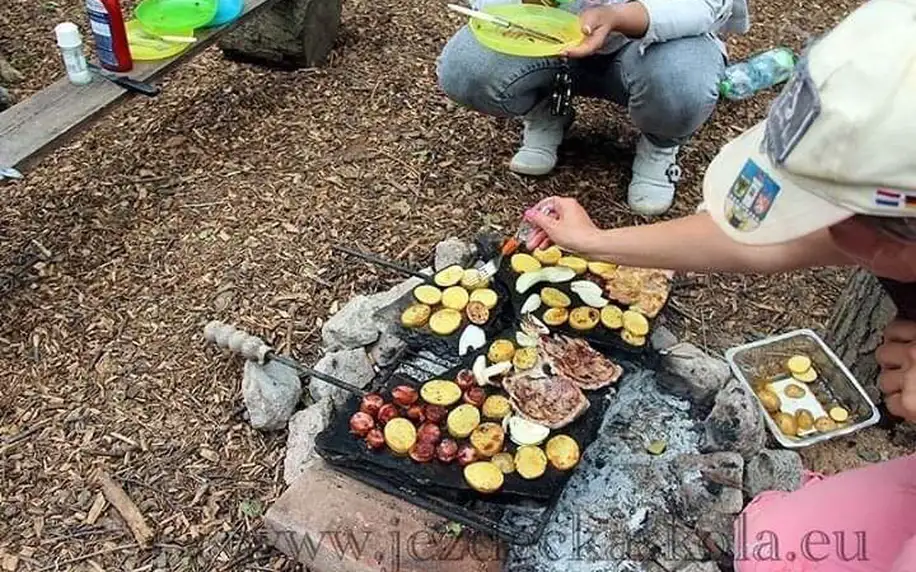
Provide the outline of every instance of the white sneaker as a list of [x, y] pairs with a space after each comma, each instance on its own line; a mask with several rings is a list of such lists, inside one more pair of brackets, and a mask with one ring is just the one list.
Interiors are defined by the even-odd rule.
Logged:
[[636, 154], [632, 169], [632, 177], [628, 192], [628, 204], [634, 213], [642, 215], [661, 215], [672, 206], [675, 193], [675, 185], [680, 179], [681, 171], [676, 162], [679, 146], [665, 148], [657, 147], [644, 136], [641, 136], [636, 148]]
[[550, 100], [547, 99], [537, 105], [524, 116], [524, 133], [521, 147], [511, 160], [509, 167], [511, 171], [521, 174], [533, 176], [545, 175], [553, 170], [557, 161], [557, 150], [563, 140], [566, 131], [572, 124], [574, 117], [572, 113], [565, 116], [554, 116], [550, 110]]

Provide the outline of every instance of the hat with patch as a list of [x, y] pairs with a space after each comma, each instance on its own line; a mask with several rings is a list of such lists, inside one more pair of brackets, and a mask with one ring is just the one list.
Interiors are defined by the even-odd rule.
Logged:
[[795, 239], [858, 214], [895, 217], [916, 217], [916, 0], [869, 0], [813, 45], [798, 62], [794, 73], [771, 107], [766, 119], [723, 147], [707, 169], [703, 182], [705, 206], [712, 218], [732, 239], [745, 244], [772, 244]]

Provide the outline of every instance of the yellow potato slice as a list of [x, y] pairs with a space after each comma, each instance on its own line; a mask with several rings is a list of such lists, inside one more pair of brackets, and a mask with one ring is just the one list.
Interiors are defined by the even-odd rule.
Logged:
[[788, 384], [784, 389], [785, 396], [795, 399], [803, 398], [806, 394], [805, 390], [802, 386], [795, 384]]
[[558, 289], [551, 287], [546, 287], [541, 290], [540, 295], [541, 301], [547, 306], [553, 308], [566, 308], [570, 306], [572, 302], [569, 296]]
[[537, 349], [536, 347], [525, 347], [517, 349], [513, 357], [513, 365], [519, 370], [526, 370], [532, 368], [536, 364], [538, 356]]
[[590, 272], [600, 277], [607, 279], [607, 277], [611, 276], [617, 271], [617, 265], [612, 263], [598, 261], [588, 262], [587, 268]]
[[482, 412], [484, 417], [492, 419], [502, 419], [511, 413], [511, 403], [507, 397], [500, 395], [490, 395], [485, 401], [482, 407]]
[[480, 271], [474, 268], [465, 269], [461, 280], [460, 285], [466, 289], [472, 291], [477, 289], [486, 288], [490, 285], [490, 278], [483, 278]]
[[446, 423], [449, 434], [456, 439], [463, 439], [468, 437], [480, 423], [480, 411], [472, 405], [468, 404], [463, 404], [458, 406], [449, 413]]
[[550, 308], [544, 312], [543, 317], [544, 323], [549, 326], [559, 326], [566, 322], [569, 316], [569, 311], [564, 308]]
[[530, 480], [538, 478], [543, 475], [546, 470], [548, 461], [546, 455], [543, 450], [536, 446], [526, 445], [518, 448], [514, 459], [516, 471], [522, 478]]
[[639, 347], [644, 346], [646, 342], [646, 336], [637, 336], [626, 330], [622, 330], [620, 335], [623, 341], [628, 344], [632, 346]]
[[403, 312], [401, 316], [401, 321], [402, 325], [408, 328], [416, 328], [421, 327], [426, 324], [430, 317], [432, 309], [427, 305], [418, 303], [408, 306]]
[[576, 274], [581, 274], [585, 273], [588, 267], [587, 261], [581, 258], [573, 256], [566, 256], [561, 258], [557, 263], [558, 266], [564, 266], [570, 268], [576, 272]]
[[505, 439], [505, 433], [500, 424], [490, 422], [486, 422], [481, 424], [471, 432], [470, 439], [471, 444], [480, 455], [486, 457], [491, 457], [502, 451]]
[[488, 288], [474, 289], [470, 294], [469, 301], [480, 302], [484, 304], [488, 309], [492, 309], [497, 305], [498, 299], [498, 294], [493, 290]]
[[500, 468], [494, 463], [486, 461], [480, 461], [469, 464], [465, 467], [463, 472], [466, 480], [471, 488], [478, 492], [486, 494], [497, 492], [503, 486], [504, 480], [504, 474]]
[[619, 329], [623, 326], [623, 310], [617, 306], [610, 304], [601, 309], [600, 316], [601, 322], [606, 328], [614, 330]]
[[600, 311], [591, 307], [579, 307], [572, 310], [569, 315], [569, 324], [573, 329], [581, 331], [590, 330], [594, 328], [598, 323], [600, 319]]
[[452, 265], [438, 272], [434, 277], [435, 284], [443, 288], [451, 287], [458, 284], [464, 276], [464, 268], [459, 265]]
[[429, 326], [432, 331], [439, 335], [449, 335], [453, 333], [460, 327], [462, 320], [462, 314], [456, 310], [449, 308], [443, 308], [432, 314], [429, 319]]
[[649, 329], [649, 325], [646, 317], [640, 313], [630, 310], [626, 310], [622, 316], [623, 328], [635, 336], [647, 336]]
[[847, 410], [842, 407], [836, 406], [829, 409], [829, 416], [835, 421], [840, 423], [844, 422], [848, 420], [849, 414]]
[[775, 414], [773, 418], [781, 432], [788, 436], [794, 437], [797, 436], [797, 430], [798, 430], [795, 416], [783, 412]]
[[414, 289], [414, 296], [418, 302], [431, 306], [433, 306], [440, 303], [442, 298], [442, 291], [438, 288], [432, 285], [427, 284], [423, 284]]
[[469, 294], [467, 290], [460, 286], [453, 286], [445, 289], [442, 294], [442, 300], [441, 302], [443, 306], [459, 311], [463, 310], [469, 301]]
[[816, 380], [818, 376], [817, 372], [814, 368], [810, 368], [804, 372], [798, 373], [792, 372], [793, 378], [799, 381], [806, 383], [810, 383]]
[[812, 364], [809, 357], [802, 355], [797, 355], [790, 358], [787, 362], [787, 366], [790, 372], [796, 374], [802, 374], [811, 369]]
[[779, 411], [781, 406], [781, 401], [776, 393], [769, 389], [762, 389], [757, 392], [757, 396], [766, 411], [771, 413], [775, 413]]
[[551, 246], [546, 249], [537, 249], [533, 252], [533, 256], [544, 265], [556, 265], [562, 256], [561, 250], [556, 246]]
[[394, 452], [398, 454], [406, 454], [415, 443], [417, 438], [416, 429], [411, 421], [403, 417], [399, 417], [390, 420], [385, 424], [383, 433], [387, 446]]
[[812, 413], [805, 409], [800, 409], [795, 412], [796, 424], [799, 431], [810, 431], [814, 426], [814, 418]]
[[452, 405], [460, 400], [462, 396], [462, 390], [456, 383], [446, 380], [432, 380], [422, 385], [420, 391], [421, 398], [426, 402], [432, 404], [447, 407]]
[[515, 351], [515, 345], [510, 340], [504, 339], [498, 339], [492, 343], [488, 351], [487, 357], [491, 363], [497, 363], [505, 361], [510, 361], [513, 359]]
[[494, 464], [505, 474], [512, 474], [515, 470], [515, 465], [513, 455], [507, 452], [503, 452], [494, 456], [490, 461]]
[[580, 456], [580, 450], [579, 446], [575, 440], [567, 435], [556, 435], [548, 441], [545, 447], [547, 457], [551, 465], [557, 469], [563, 471], [571, 469], [579, 462]]
[[531, 255], [523, 253], [515, 253], [510, 260], [511, 267], [516, 273], [523, 274], [523, 273], [536, 271], [542, 268], [541, 263]]
[[827, 433], [837, 429], [837, 423], [831, 418], [826, 416], [822, 416], [815, 420], [814, 426], [817, 431], [821, 433]]

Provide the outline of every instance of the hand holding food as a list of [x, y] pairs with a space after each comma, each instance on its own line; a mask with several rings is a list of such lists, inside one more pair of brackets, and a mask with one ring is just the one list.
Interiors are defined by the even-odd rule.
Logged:
[[[577, 200], [569, 197], [550, 197], [526, 211], [524, 216], [525, 220], [537, 226], [541, 230], [533, 235], [526, 245], [528, 250], [545, 249], [553, 244], [565, 249], [582, 254], [588, 254], [592, 250], [600, 231], [584, 209]], [[547, 202], [553, 203], [553, 215], [548, 215], [541, 212], [539, 207]]]

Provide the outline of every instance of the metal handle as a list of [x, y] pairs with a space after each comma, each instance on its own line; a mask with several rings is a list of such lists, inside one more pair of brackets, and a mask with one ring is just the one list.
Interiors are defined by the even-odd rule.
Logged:
[[129, 91], [149, 97], [155, 97], [162, 91], [159, 87], [124, 76], [119, 76], [106, 71], [93, 63], [88, 64], [89, 69], [105, 79]]
[[340, 245], [332, 245], [332, 249], [336, 250], [381, 266], [395, 270], [405, 274], [420, 278], [427, 282], [431, 281], [431, 276], [427, 274], [422, 273], [399, 264], [385, 259], [372, 254], [366, 253]]

